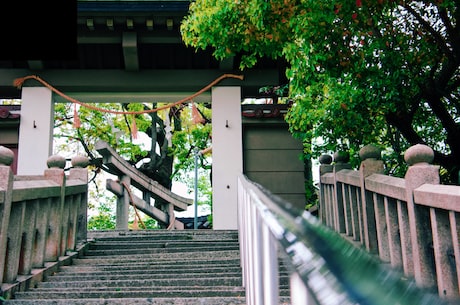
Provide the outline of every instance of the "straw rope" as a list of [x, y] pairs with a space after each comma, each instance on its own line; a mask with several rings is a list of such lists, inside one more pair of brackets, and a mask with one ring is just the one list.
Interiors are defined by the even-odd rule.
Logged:
[[152, 109], [148, 109], [140, 111], [123, 111], [111, 110], [98, 107], [82, 102], [65, 94], [54, 87], [45, 81], [37, 75], [31, 75], [20, 78], [15, 79], [13, 83], [16, 88], [21, 88], [26, 80], [33, 79], [39, 82], [46, 87], [65, 99], [75, 104], [97, 111], [115, 114], [129, 114], [134, 115], [155, 112], [173, 107], [186, 102], [192, 102], [193, 98], [197, 97], [211, 88], [224, 79], [228, 78], [232, 78], [241, 80], [245, 79], [243, 75], [228, 74], [224, 74], [219, 77], [200, 90], [193, 94], [188, 97], [182, 99], [173, 103], [168, 104], [157, 108]]

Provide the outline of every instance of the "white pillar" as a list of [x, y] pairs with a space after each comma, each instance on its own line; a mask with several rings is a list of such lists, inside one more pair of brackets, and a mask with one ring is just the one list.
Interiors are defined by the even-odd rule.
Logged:
[[53, 138], [54, 116], [54, 103], [52, 99], [52, 91], [47, 88], [41, 87], [22, 87], [20, 127], [19, 133], [18, 154], [18, 162], [17, 175], [42, 175], [47, 166], [47, 159], [52, 154]]
[[213, 230], [237, 230], [237, 175], [242, 173], [242, 134], [241, 111], [241, 91], [240, 87], [214, 87], [212, 90], [212, 177], [213, 199]]

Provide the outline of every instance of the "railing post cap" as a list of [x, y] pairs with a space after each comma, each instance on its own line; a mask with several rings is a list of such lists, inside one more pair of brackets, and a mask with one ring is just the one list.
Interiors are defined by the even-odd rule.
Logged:
[[86, 168], [89, 164], [89, 159], [86, 157], [82, 155], [76, 155], [78, 156], [74, 156], [71, 160], [71, 163], [73, 167], [78, 168]]
[[14, 152], [6, 147], [0, 145], [0, 165], [4, 165], [9, 166], [13, 163], [14, 157]]
[[58, 168], [63, 169], [65, 168], [66, 160], [64, 157], [57, 155], [51, 155], [47, 160], [48, 169], [49, 168]]
[[371, 159], [375, 159], [377, 160], [381, 158], [381, 149], [376, 146], [372, 144], [368, 144], [361, 148], [359, 152], [359, 157], [360, 155], [361, 160]]
[[332, 156], [328, 154], [324, 154], [320, 156], [318, 160], [320, 163], [321, 164], [331, 164], [332, 162]]
[[426, 145], [422, 144], [416, 144], [407, 149], [404, 155], [404, 159], [409, 166], [411, 166], [418, 163], [431, 163], [434, 159], [434, 152], [432, 148]]
[[350, 157], [349, 152], [341, 150], [342, 151], [338, 151], [333, 154], [334, 161], [337, 163], [347, 163], [350, 159]]

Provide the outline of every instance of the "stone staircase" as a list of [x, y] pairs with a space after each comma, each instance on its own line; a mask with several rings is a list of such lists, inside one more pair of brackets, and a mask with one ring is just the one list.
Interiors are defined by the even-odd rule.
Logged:
[[[125, 232], [117, 231], [88, 232], [90, 243], [86, 250], [73, 260], [71, 265], [61, 266], [60, 270], [29, 290], [15, 293], [14, 298], [3, 302], [4, 305], [93, 305], [97, 304], [118, 305], [152, 304], [157, 305], [210, 305], [245, 304], [245, 293], [242, 282], [237, 231], [191, 230], [147, 230]], [[281, 304], [289, 304], [289, 293], [287, 287], [287, 276], [280, 279]]]

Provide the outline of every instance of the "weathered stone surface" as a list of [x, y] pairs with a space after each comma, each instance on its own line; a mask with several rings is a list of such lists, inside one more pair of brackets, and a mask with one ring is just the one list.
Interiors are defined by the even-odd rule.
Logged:
[[[229, 305], [246, 304], [245, 289], [242, 285], [242, 273], [240, 261], [238, 234], [237, 230], [224, 230], [220, 231], [208, 230], [146, 230], [124, 231], [110, 230], [106, 231], [88, 231], [89, 244], [85, 251], [80, 252], [79, 257], [73, 259], [71, 264], [61, 267], [59, 271], [31, 289], [16, 294], [16, 298], [5, 301], [2, 305], [106, 305], [145, 305]], [[280, 287], [286, 287], [289, 281], [285, 267], [280, 264]], [[285, 288], [281, 288], [279, 305], [290, 304], [289, 291]]]
[[360, 155], [361, 160], [372, 159], [380, 159], [381, 157], [381, 150], [376, 146], [372, 144], [370, 144], [361, 148], [359, 152], [359, 157]]
[[349, 152], [345, 151], [338, 151], [333, 154], [333, 158], [335, 163], [347, 163], [350, 159]]
[[4, 165], [9, 166], [13, 163], [14, 157], [14, 155], [13, 151], [3, 146], [0, 146], [0, 165]]
[[331, 164], [332, 162], [332, 156], [327, 154], [324, 154], [320, 156], [318, 160], [319, 160], [320, 164]]
[[52, 169], [53, 168], [57, 168], [64, 169], [65, 167], [66, 161], [64, 157], [57, 155], [52, 155], [54, 156], [50, 156], [47, 161], [48, 168]]
[[404, 155], [404, 159], [408, 164], [410, 166], [420, 163], [432, 163], [432, 162], [434, 158], [434, 153], [433, 149], [426, 145], [422, 144], [417, 144], [413, 146], [412, 146], [407, 150], [406, 151]]
[[86, 157], [81, 155], [77, 155], [79, 156], [76, 156], [71, 159], [71, 163], [73, 167], [78, 168], [86, 168], [89, 164], [89, 159]]

